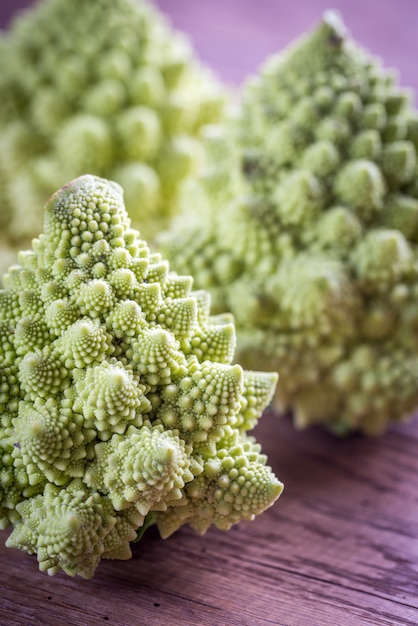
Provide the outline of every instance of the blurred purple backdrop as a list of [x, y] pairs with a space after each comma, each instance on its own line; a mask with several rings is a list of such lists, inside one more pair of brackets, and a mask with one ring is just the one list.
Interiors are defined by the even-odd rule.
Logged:
[[[278, 51], [293, 39], [312, 27], [320, 18], [325, 9], [334, 8], [341, 12], [348, 27], [355, 39], [374, 54], [383, 58], [386, 66], [398, 68], [401, 85], [418, 90], [418, 0], [287, 0], [155, 0], [155, 4], [171, 17], [172, 24], [188, 33], [200, 58], [211, 66], [225, 82], [235, 85], [241, 84], [244, 78], [255, 71], [268, 54]], [[0, 0], [0, 27], [5, 29], [11, 17], [22, 8], [33, 4], [33, 0]]]

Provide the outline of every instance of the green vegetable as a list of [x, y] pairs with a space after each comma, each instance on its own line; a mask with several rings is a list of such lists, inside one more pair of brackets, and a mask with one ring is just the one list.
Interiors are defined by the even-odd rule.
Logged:
[[192, 277], [175, 273], [158, 253], [150, 254], [147, 245], [130, 226], [119, 185], [97, 177], [83, 176], [64, 186], [46, 203], [44, 234], [34, 240], [32, 249], [19, 253], [19, 265], [12, 265], [4, 277], [5, 290], [0, 291], [0, 526], [14, 525], [6, 545], [37, 554], [41, 570], [54, 574], [61, 570], [72, 576], [92, 577], [100, 558], [130, 558], [129, 543], [151, 523], [156, 523], [164, 538], [186, 523], [203, 534], [212, 523], [224, 531], [241, 520], [251, 520], [274, 502], [284, 488], [271, 472], [256, 440], [247, 434], [271, 399], [278, 375], [246, 371], [232, 363], [236, 335], [229, 315], [211, 317], [209, 293], [192, 290]]
[[231, 310], [236, 318], [238, 343], [237, 359], [246, 367], [268, 367], [281, 372], [275, 401], [280, 410], [292, 408], [297, 428], [319, 423], [340, 434], [356, 430], [369, 434], [382, 433], [391, 421], [402, 418], [418, 407], [418, 187], [417, 180], [418, 116], [409, 101], [409, 94], [397, 86], [392, 75], [350, 38], [337, 14], [327, 12], [318, 27], [280, 54], [270, 58], [259, 74], [244, 87], [240, 112], [236, 119], [207, 135], [208, 153], [214, 154], [200, 183], [193, 191], [196, 201], [164, 238], [165, 254], [175, 261], [176, 267], [193, 273], [197, 286], [211, 289], [218, 310]]
[[208, 70], [195, 60], [191, 46], [183, 35], [174, 31], [159, 11], [144, 0], [43, 0], [16, 20], [9, 32], [2, 33], [0, 41], [0, 223], [4, 239], [26, 247], [42, 228], [42, 207], [53, 192], [72, 178], [88, 173], [107, 177], [120, 183], [124, 188], [127, 207], [134, 224], [140, 226], [142, 235], [147, 238], [154, 236], [178, 208], [180, 190], [187, 178], [199, 169], [202, 158], [201, 131], [206, 124], [218, 121], [223, 115], [225, 95]]

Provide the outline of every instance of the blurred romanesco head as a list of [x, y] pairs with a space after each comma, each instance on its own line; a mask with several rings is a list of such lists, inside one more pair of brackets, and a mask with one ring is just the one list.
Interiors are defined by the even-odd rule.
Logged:
[[232, 362], [236, 336], [229, 315], [211, 317], [209, 295], [203, 291], [192, 291], [192, 277], [175, 273], [159, 254], [150, 254], [147, 245], [130, 226], [119, 185], [97, 177], [83, 176], [64, 186], [46, 204], [44, 234], [33, 241], [32, 249], [19, 253], [19, 264], [11, 266], [4, 278], [5, 289], [0, 292], [0, 527], [14, 526], [6, 545], [37, 555], [41, 570], [54, 574], [61, 570], [72, 576], [91, 577], [101, 558], [126, 559], [130, 557], [129, 543], [150, 523], [155, 523], [165, 538], [186, 522], [202, 534], [212, 524], [223, 530], [242, 520], [251, 520], [274, 502], [283, 486], [273, 475], [256, 441], [247, 434], [271, 399], [278, 375], [244, 370]]
[[143, 237], [152, 237], [177, 208], [179, 190], [186, 179], [200, 167], [202, 150], [199, 133], [206, 124], [216, 122], [222, 115], [225, 97], [222, 90], [207, 70], [198, 63], [186, 38], [172, 29], [163, 16], [145, 0], [40, 0], [34, 8], [22, 14], [0, 39], [0, 223], [8, 241], [29, 245], [31, 238], [38, 235], [42, 226], [42, 208], [50, 195], [69, 180], [88, 173], [106, 177], [119, 182], [124, 188], [126, 205], [134, 224], [139, 223]]
[[327, 12], [319, 26], [280, 54], [269, 59], [257, 77], [249, 81], [243, 90], [241, 112], [235, 123], [207, 135], [209, 149], [216, 154], [200, 186], [201, 213], [198, 218], [183, 216], [165, 239], [165, 251], [179, 269], [193, 272], [197, 286], [211, 289], [217, 307], [234, 312], [238, 334], [238, 359], [247, 367], [267, 367], [281, 371], [275, 402], [281, 410], [292, 408], [297, 427], [320, 423], [341, 434], [356, 430], [372, 435], [382, 432], [390, 422], [410, 413], [418, 404], [418, 117], [409, 100], [409, 94], [396, 85], [395, 77], [350, 38], [336, 13]]

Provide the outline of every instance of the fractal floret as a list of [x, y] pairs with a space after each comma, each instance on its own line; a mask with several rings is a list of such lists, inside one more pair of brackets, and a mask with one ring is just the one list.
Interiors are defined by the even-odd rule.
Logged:
[[109, 178], [123, 185], [126, 204], [134, 225], [138, 224], [144, 237], [151, 238], [177, 209], [180, 189], [189, 176], [199, 169], [202, 159], [202, 146], [199, 135], [206, 124], [217, 122], [223, 114], [225, 95], [211, 73], [196, 60], [186, 37], [173, 30], [162, 14], [145, 0], [41, 0], [34, 8], [22, 14], [1, 38], [0, 83], [0, 221], [7, 239], [26, 246], [42, 230], [42, 206], [51, 194], [69, 180], [87, 173]]
[[272, 398], [278, 374], [246, 371], [234, 363], [235, 329], [229, 315], [211, 316], [209, 293], [192, 290], [192, 277], [175, 273], [158, 253], [151, 253], [146, 243], [132, 227], [123, 203], [122, 188], [116, 183], [89, 175], [74, 180], [55, 193], [45, 207], [44, 234], [33, 240], [32, 249], [19, 253], [19, 263], [10, 267], [4, 278], [5, 289], [0, 293], [0, 527], [14, 526], [6, 545], [37, 555], [41, 570], [53, 575], [61, 570], [72, 576], [92, 577], [100, 558], [127, 559], [131, 555], [129, 544], [150, 524], [155, 522], [164, 538], [186, 523], [203, 534], [212, 523], [224, 531], [241, 520], [251, 520], [278, 499], [283, 487], [272, 472], [255, 439], [247, 434]]
[[270, 367], [281, 372], [275, 400], [279, 410], [292, 409], [297, 427], [320, 423], [340, 435], [356, 430], [370, 435], [383, 432], [389, 423], [409, 415], [418, 405], [418, 165], [418, 116], [410, 101], [408, 92], [397, 87], [396, 76], [351, 39], [337, 13], [327, 12], [319, 26], [280, 54], [269, 58], [258, 76], [248, 82], [243, 91], [241, 111], [234, 125], [227, 126], [222, 132], [213, 133], [210, 142], [219, 155], [200, 182], [206, 210], [204, 229], [184, 216], [164, 240], [164, 251], [180, 271], [191, 271], [199, 288], [211, 288], [216, 305], [235, 314], [238, 343], [237, 360], [246, 367]]

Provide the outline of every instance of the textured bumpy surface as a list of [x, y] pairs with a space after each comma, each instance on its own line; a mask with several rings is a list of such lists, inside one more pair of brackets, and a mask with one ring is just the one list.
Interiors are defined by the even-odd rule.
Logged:
[[396, 86], [395, 77], [351, 40], [337, 14], [328, 12], [315, 30], [266, 63], [259, 74], [244, 89], [241, 113], [235, 124], [210, 136], [210, 148], [217, 155], [196, 193], [206, 219], [204, 229], [184, 217], [165, 241], [166, 254], [175, 261], [176, 267], [193, 273], [197, 286], [211, 289], [217, 307], [234, 312], [238, 334], [238, 359], [247, 367], [270, 367], [281, 372], [276, 398], [279, 409], [293, 408], [297, 427], [321, 422], [340, 435], [356, 429], [368, 434], [380, 434], [390, 421], [402, 418], [418, 405], [418, 277], [417, 264], [418, 242], [418, 116], [410, 104], [408, 94]]
[[283, 486], [272, 473], [256, 441], [247, 435], [272, 397], [278, 374], [247, 372], [232, 363], [236, 333], [228, 316], [211, 316], [208, 293], [191, 291], [192, 277], [175, 274], [158, 254], [151, 254], [146, 244], [130, 226], [119, 185], [97, 177], [84, 176], [63, 187], [50, 199], [45, 210], [45, 233], [33, 242], [32, 250], [19, 253], [19, 265], [12, 266], [4, 277], [5, 290], [0, 291], [0, 527], [14, 525], [7, 544], [37, 555], [42, 570], [92, 577], [100, 558], [130, 558], [129, 542], [150, 523], [157, 523], [162, 536], [167, 537], [186, 522], [203, 534], [212, 523], [222, 530], [243, 519], [250, 520], [272, 504], [280, 494]]
[[205, 125], [220, 120], [224, 106], [224, 93], [207, 70], [198, 63], [188, 42], [181, 33], [174, 32], [163, 16], [144, 0], [42, 0], [18, 19], [0, 41], [0, 224], [8, 240], [27, 245], [42, 229], [42, 208], [50, 195], [69, 180], [84, 174], [104, 176], [120, 183], [124, 189], [126, 205], [134, 224], [138, 223], [143, 237], [150, 238], [177, 208], [179, 190], [187, 177], [199, 169], [202, 157], [199, 133]]

